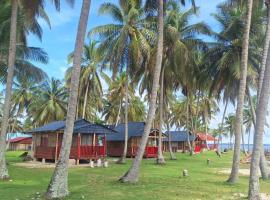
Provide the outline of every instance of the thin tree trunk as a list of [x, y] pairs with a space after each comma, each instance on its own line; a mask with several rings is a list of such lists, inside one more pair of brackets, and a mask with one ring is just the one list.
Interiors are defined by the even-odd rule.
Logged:
[[116, 121], [115, 126], [115, 127], [119, 124], [120, 116], [122, 108], [122, 100], [120, 100], [119, 108]]
[[156, 107], [157, 93], [159, 85], [159, 80], [161, 71], [163, 48], [163, 0], [159, 0], [158, 13], [158, 43], [157, 48], [156, 63], [154, 72], [152, 88], [150, 101], [149, 103], [149, 107], [148, 114], [144, 131], [138, 151], [138, 152], [135, 158], [131, 167], [128, 171], [120, 180], [120, 181], [134, 183], [138, 181], [139, 170], [140, 166], [148, 139], [151, 127], [155, 114]]
[[259, 176], [258, 171], [259, 173], [260, 156], [262, 151], [263, 137], [264, 129], [266, 121], [266, 118], [270, 93], [270, 86], [269, 88], [270, 82], [270, 52], [268, 49], [268, 54], [267, 63], [264, 76], [261, 92], [258, 105], [256, 111], [256, 122], [254, 138], [253, 150], [250, 169], [249, 190], [249, 199], [251, 200], [255, 200], [260, 199], [259, 188]]
[[[262, 144], [261, 148], [260, 163], [259, 167], [260, 167], [261, 174], [263, 179], [266, 180], [270, 178], [269, 176], [269, 172], [265, 156], [264, 149], [264, 144]], [[252, 118], [254, 128], [256, 127], [255, 122], [256, 124], [256, 115], [252, 99], [249, 89], [248, 85], [247, 87], [246, 90], [248, 98], [249, 103], [251, 108]]]
[[123, 152], [121, 158], [116, 162], [119, 164], [125, 164], [126, 160], [128, 144], [128, 105], [129, 107], [128, 102], [128, 89], [129, 85], [128, 66], [126, 70], [126, 74], [125, 91], [125, 134], [124, 147]]
[[250, 155], [250, 139], [251, 131], [249, 129], [248, 134], [248, 152]]
[[3, 115], [1, 127], [0, 144], [0, 179], [9, 179], [9, 175], [8, 170], [6, 164], [5, 152], [6, 148], [6, 138], [8, 123], [8, 121], [10, 113], [10, 109], [12, 92], [12, 88], [14, 72], [15, 68], [16, 50], [17, 25], [18, 5], [18, 4], [17, 0], [13, 0], [11, 1], [12, 5], [11, 17], [10, 38], [9, 50], [8, 63], [8, 70], [5, 97], [5, 99], [3, 111]]
[[249, 37], [251, 22], [253, 0], [248, 0], [247, 3], [247, 11], [246, 22], [244, 30], [243, 41], [242, 51], [241, 62], [241, 68], [240, 81], [238, 94], [237, 101], [236, 120], [235, 129], [235, 137], [234, 152], [232, 166], [230, 177], [229, 176], [228, 182], [233, 183], [234, 183], [238, 182], [239, 176], [240, 151], [241, 135], [242, 128], [243, 124], [243, 110], [245, 94], [246, 85], [247, 71], [248, 65]]
[[159, 133], [158, 142], [158, 154], [157, 161], [156, 159], [157, 164], [165, 164], [165, 161], [162, 150], [162, 135], [163, 121], [163, 117], [164, 97], [164, 78], [165, 68], [164, 65], [161, 72], [160, 89], [160, 121]]
[[87, 85], [84, 98], [83, 111], [83, 113], [82, 118], [85, 119], [86, 112], [86, 108], [88, 99], [89, 83], [88, 81]]
[[243, 151], [246, 156], [248, 155], [245, 147], [244, 133], [244, 132], [243, 130], [241, 136], [242, 134], [242, 141]]
[[[226, 101], [224, 110], [222, 118], [221, 127], [221, 131], [219, 135], [218, 146], [218, 152], [220, 153], [222, 151], [221, 147], [222, 143], [221, 140], [222, 142], [222, 136], [224, 127], [224, 123], [227, 109], [228, 103], [228, 101]], [[220, 143], [221, 141], [221, 144]]]
[[191, 156], [193, 155], [193, 152], [190, 139], [189, 130], [189, 124], [188, 126], [189, 122], [189, 102], [188, 100], [189, 98], [187, 94], [187, 100], [186, 115], [186, 119], [187, 117], [186, 122], [187, 136], [189, 151]]
[[170, 159], [172, 160], [176, 160], [177, 159], [174, 153], [173, 153], [171, 141], [171, 136], [169, 123], [167, 123], [167, 127], [168, 137], [169, 150], [170, 154]]
[[54, 172], [47, 190], [46, 197], [48, 199], [62, 198], [69, 195], [68, 186], [68, 167], [70, 151], [72, 140], [74, 124], [78, 96], [79, 80], [80, 74], [83, 49], [84, 42], [88, 20], [89, 12], [90, 8], [91, 0], [83, 0], [79, 22], [75, 47], [72, 76], [71, 79], [71, 84], [69, 100], [68, 108], [67, 112], [66, 127], [64, 133], [59, 159], [56, 165]]

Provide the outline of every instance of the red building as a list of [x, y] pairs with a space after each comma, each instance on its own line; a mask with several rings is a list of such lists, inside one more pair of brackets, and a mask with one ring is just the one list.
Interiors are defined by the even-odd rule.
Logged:
[[32, 137], [19, 137], [11, 139], [8, 141], [9, 145], [9, 150], [12, 151], [29, 151], [31, 150], [32, 142]]
[[211, 135], [209, 134], [201, 133], [201, 132], [196, 134], [195, 143], [195, 147], [194, 149], [195, 153], [198, 153], [205, 149], [214, 150], [216, 150], [218, 147], [217, 142], [218, 140]]
[[[72, 144], [70, 154], [70, 159], [75, 159], [77, 163], [81, 160], [94, 160], [106, 157], [107, 153], [106, 144], [106, 138], [107, 134], [114, 134], [115, 131], [105, 126], [91, 123], [83, 119], [75, 121], [74, 125], [73, 136]], [[52, 160], [57, 161], [60, 151], [64, 132], [65, 128], [65, 121], [56, 121], [50, 123], [43, 126], [27, 132], [32, 134], [33, 138], [33, 145], [32, 152], [35, 158], [39, 160]]]
[[[107, 141], [107, 145], [108, 155], [114, 157], [120, 157], [123, 153], [125, 137], [125, 124], [120, 124], [113, 128], [117, 133], [109, 135], [108, 134]], [[135, 157], [144, 131], [145, 123], [143, 122], [129, 122], [128, 125], [128, 142], [127, 157]], [[147, 158], [153, 158], [157, 157], [158, 148], [157, 146], [159, 130], [155, 129], [152, 129], [150, 133], [146, 148], [145, 149], [144, 157]], [[111, 128], [113, 127], [112, 125]]]

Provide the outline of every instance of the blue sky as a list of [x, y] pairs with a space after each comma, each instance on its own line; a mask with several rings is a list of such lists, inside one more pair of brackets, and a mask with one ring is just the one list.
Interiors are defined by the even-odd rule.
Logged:
[[[59, 79], [63, 79], [65, 71], [68, 68], [67, 57], [68, 54], [73, 51], [75, 42], [77, 28], [82, 0], [76, 0], [73, 8], [64, 3], [63, 4], [60, 12], [55, 11], [54, 7], [50, 4], [46, 5], [46, 10], [50, 18], [51, 22], [51, 29], [46, 25], [44, 21], [40, 22], [42, 26], [43, 30], [43, 38], [41, 42], [35, 37], [30, 35], [28, 39], [29, 46], [41, 47], [48, 53], [49, 57], [49, 63], [46, 65], [42, 65], [38, 64], [38, 66], [44, 70], [50, 77], [54, 77]], [[204, 21], [215, 30], [219, 29], [218, 25], [214, 19], [214, 18], [210, 15], [216, 11], [216, 6], [224, 0], [215, 0], [209, 1], [201, 0], [197, 0], [196, 3], [200, 8], [197, 16], [192, 19], [193, 22]], [[88, 27], [88, 31], [93, 27], [104, 24], [113, 22], [108, 16], [98, 16], [98, 9], [102, 3], [107, 2], [113, 2], [117, 4], [118, 0], [100, 0], [98, 1], [92, 1], [89, 20]], [[219, 113], [211, 122], [211, 127], [216, 127], [219, 122], [221, 121], [222, 113]], [[265, 143], [270, 143], [270, 135], [266, 133]], [[228, 109], [227, 113], [234, 112], [234, 108], [231, 104]], [[224, 107], [221, 102], [220, 107], [221, 111], [223, 111]], [[190, 5], [185, 6], [190, 8]]]

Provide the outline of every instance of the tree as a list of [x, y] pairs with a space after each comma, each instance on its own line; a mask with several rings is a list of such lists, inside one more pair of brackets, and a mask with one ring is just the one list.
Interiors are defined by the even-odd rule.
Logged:
[[[97, 51], [97, 47], [98, 41], [90, 41], [89, 43], [84, 45], [83, 57], [82, 60], [80, 80], [79, 89], [79, 96], [77, 112], [77, 118], [83, 118], [93, 122], [96, 117], [96, 113], [102, 110], [102, 104], [103, 88], [101, 82], [100, 71], [102, 67], [102, 54]], [[67, 85], [69, 88], [71, 79], [72, 67], [70, 67], [66, 72], [66, 79]], [[71, 53], [68, 58], [70, 64], [72, 62], [74, 57], [74, 53]]]
[[128, 171], [120, 180], [120, 181], [125, 182], [129, 182], [133, 183], [138, 181], [139, 168], [144, 154], [145, 149], [148, 139], [151, 127], [152, 122], [154, 118], [156, 107], [157, 94], [159, 83], [161, 68], [162, 63], [163, 45], [163, 25], [164, 27], [163, 20], [163, 0], [159, 0], [158, 3], [158, 41], [157, 46], [156, 63], [152, 87], [151, 98], [149, 104], [149, 108], [145, 127], [143, 135], [139, 147], [138, 152], [133, 163], [131, 167]]
[[256, 120], [253, 149], [251, 163], [250, 169], [249, 190], [249, 199], [251, 200], [258, 199], [262, 199], [260, 198], [259, 189], [259, 177], [258, 172], [260, 161], [260, 157], [262, 153], [263, 138], [264, 128], [266, 121], [266, 116], [270, 93], [270, 89], [269, 85], [270, 81], [270, 56], [269, 58], [270, 53], [268, 49], [268, 54], [266, 67], [265, 69], [263, 82], [261, 92], [260, 91], [259, 103], [256, 110]]
[[125, 89], [126, 90], [125, 99], [125, 147], [122, 156], [117, 163], [125, 163], [127, 149], [128, 127], [128, 96], [129, 74], [133, 73], [137, 70], [138, 66], [142, 66], [147, 59], [148, 55], [150, 51], [150, 46], [148, 42], [148, 38], [153, 38], [153, 33], [147, 26], [145, 17], [145, 13], [144, 9], [142, 5], [142, 1], [135, 1], [130, 0], [126, 1], [119, 1], [119, 6], [111, 3], [106, 3], [102, 4], [99, 10], [99, 14], [109, 14], [118, 24], [109, 24], [96, 27], [89, 34], [98, 34], [102, 40], [99, 48], [101, 52], [105, 52], [105, 61], [108, 61], [113, 72], [112, 77], [113, 81], [115, 79], [118, 71], [122, 71], [124, 67], [127, 75]]
[[[36, 125], [37, 126], [41, 126], [53, 121], [55, 121], [64, 120], [66, 116], [68, 95], [67, 90], [61, 83], [61, 81], [53, 78], [50, 81], [40, 84], [37, 89], [35, 85], [32, 91], [30, 91], [34, 94], [29, 94], [34, 97], [30, 99], [30, 100], [28, 108], [28, 118], [32, 118], [32, 123]], [[31, 89], [33, 86], [30, 85]]]
[[49, 185], [47, 190], [46, 197], [47, 199], [60, 198], [64, 197], [68, 195], [68, 164], [73, 133], [74, 124], [78, 95], [79, 81], [81, 65], [83, 49], [83, 47], [86, 31], [91, 1], [89, 0], [83, 0], [78, 28], [74, 54], [73, 66], [73, 70], [71, 80], [69, 101], [68, 106], [66, 123], [66, 127], [64, 133], [63, 140], [60, 152], [59, 160], [58, 161]]

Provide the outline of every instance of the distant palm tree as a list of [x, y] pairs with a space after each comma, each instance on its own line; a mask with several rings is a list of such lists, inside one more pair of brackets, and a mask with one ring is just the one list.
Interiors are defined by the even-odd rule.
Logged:
[[54, 121], [64, 120], [66, 118], [67, 104], [67, 98], [68, 96], [67, 89], [62, 85], [60, 80], [57, 80], [53, 78], [48, 82], [47, 82], [40, 86], [39, 87], [34, 94], [34, 98], [32, 98], [29, 107], [29, 113], [33, 119], [33, 123], [37, 126], [40, 126], [48, 123]]
[[[101, 64], [103, 58], [97, 50], [97, 46], [98, 42], [96, 41], [90, 41], [89, 43], [84, 45], [84, 49], [81, 68], [81, 72], [79, 90], [79, 96], [77, 112], [77, 118], [84, 118], [91, 121], [96, 117], [96, 112], [101, 111], [102, 107], [102, 103], [103, 89], [101, 82], [100, 71], [102, 67]], [[67, 85], [69, 88], [71, 82], [72, 66], [66, 71], [66, 77]], [[69, 63], [73, 63], [74, 53], [69, 54]]]

